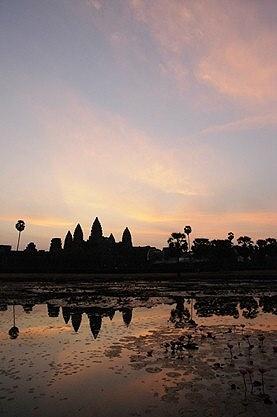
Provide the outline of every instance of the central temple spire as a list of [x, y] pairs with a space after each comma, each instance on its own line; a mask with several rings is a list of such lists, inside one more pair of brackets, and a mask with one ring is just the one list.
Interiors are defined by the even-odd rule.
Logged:
[[103, 237], [103, 233], [101, 224], [98, 218], [99, 217], [96, 217], [92, 225], [90, 237], [90, 240], [94, 240], [95, 241], [99, 240]]
[[129, 229], [127, 228], [129, 227], [126, 227], [123, 233], [122, 238], [122, 244], [126, 247], [130, 247], [134, 246], [132, 244], [132, 237]]

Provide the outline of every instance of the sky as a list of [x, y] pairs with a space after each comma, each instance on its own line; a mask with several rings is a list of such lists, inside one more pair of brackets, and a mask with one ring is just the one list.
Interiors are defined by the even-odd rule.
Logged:
[[0, 0], [0, 115], [0, 244], [16, 244], [17, 234], [14, 225], [19, 218], [25, 220], [26, 228], [22, 234], [22, 249], [33, 240], [39, 249], [48, 249], [51, 237], [62, 237], [80, 221], [87, 239], [94, 217], [99, 216], [105, 236], [111, 233], [120, 241], [124, 227], [129, 226], [135, 245], [153, 245], [163, 248], [171, 232], [182, 231], [185, 225], [192, 225], [192, 237], [224, 238], [230, 230], [237, 236], [248, 235], [254, 238], [277, 237], [277, 27], [277, 1], [271, 0]]

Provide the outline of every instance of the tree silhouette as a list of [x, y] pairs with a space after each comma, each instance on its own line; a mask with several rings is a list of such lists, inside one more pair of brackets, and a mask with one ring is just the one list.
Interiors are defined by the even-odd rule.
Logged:
[[22, 220], [18, 220], [15, 226], [15, 227], [18, 231], [19, 232], [17, 244], [17, 248], [16, 251], [18, 251], [19, 247], [21, 233], [25, 228], [25, 222]]
[[132, 243], [132, 239], [131, 234], [128, 228], [129, 227], [126, 227], [123, 233], [122, 238], [122, 242], [125, 247], [129, 247], [129, 248], [133, 246]]
[[191, 248], [190, 241], [190, 237], [189, 235], [191, 234], [192, 230], [191, 226], [187, 225], [186, 227], [185, 225], [184, 232], [187, 236], [188, 240], [188, 250], [190, 253]]
[[270, 238], [270, 237], [266, 239], [266, 254], [271, 257], [276, 257], [277, 255], [277, 240], [274, 238]]
[[267, 243], [265, 239], [259, 239], [256, 241], [256, 245], [257, 245], [259, 249], [265, 248], [267, 244]]
[[244, 258], [244, 261], [246, 261], [246, 259], [250, 257], [250, 256], [253, 252], [253, 242], [250, 237], [246, 236], [241, 236], [237, 239], [238, 245], [238, 251], [240, 255]]
[[73, 239], [72, 235], [70, 231], [68, 231], [65, 238], [64, 245], [64, 249], [66, 250], [70, 250], [72, 247], [73, 243]]
[[229, 239], [215, 239], [210, 242], [211, 246], [211, 251], [210, 255], [214, 262], [221, 264], [224, 261], [233, 259], [235, 255], [235, 252], [231, 242]]
[[267, 243], [265, 239], [259, 239], [256, 241], [255, 252], [259, 260], [264, 260], [267, 254]]
[[238, 244], [244, 247], [251, 247], [253, 244], [253, 242], [250, 237], [246, 236], [240, 236], [237, 240]]
[[234, 238], [234, 233], [233, 232], [229, 232], [227, 238], [231, 243]]
[[179, 258], [187, 251], [188, 247], [186, 236], [184, 233], [177, 232], [173, 232], [168, 240], [169, 247], [176, 256], [177, 257], [177, 261], [179, 264]]
[[209, 258], [211, 251], [211, 243], [208, 238], [195, 238], [193, 242], [192, 251], [195, 257], [199, 259], [205, 259]]

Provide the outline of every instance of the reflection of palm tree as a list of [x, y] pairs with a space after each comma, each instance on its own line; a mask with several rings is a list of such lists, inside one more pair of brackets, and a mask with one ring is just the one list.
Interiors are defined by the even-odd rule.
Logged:
[[188, 250], [190, 253], [190, 236], [189, 236], [192, 231], [192, 230], [191, 226], [187, 225], [186, 227], [185, 225], [184, 231], [188, 238]]
[[184, 307], [184, 303], [185, 301], [184, 297], [180, 296], [179, 296], [175, 298], [176, 302], [176, 308], [171, 310], [170, 318], [169, 320], [177, 326], [179, 327], [179, 326], [183, 327], [185, 322], [189, 321], [190, 314], [187, 308]]
[[10, 329], [8, 333], [11, 339], [16, 339], [19, 335], [19, 330], [17, 326], [16, 328], [15, 317], [15, 307], [13, 304], [13, 325]]
[[19, 233], [18, 237], [17, 248], [16, 250], [18, 251], [19, 247], [21, 233], [25, 228], [25, 222], [22, 220], [18, 220], [15, 226]]

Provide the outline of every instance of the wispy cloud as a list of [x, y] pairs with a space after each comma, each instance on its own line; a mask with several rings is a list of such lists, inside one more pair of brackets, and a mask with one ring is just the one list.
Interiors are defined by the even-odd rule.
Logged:
[[137, 20], [149, 30], [156, 42], [165, 63], [166, 72], [176, 79], [177, 84], [186, 87], [193, 76], [199, 81], [211, 86], [221, 93], [236, 98], [248, 100], [269, 100], [276, 99], [277, 83], [276, 79], [277, 65], [277, 29], [269, 28], [260, 17], [262, 11], [256, 2], [204, 1], [190, 2], [192, 1], [163, 0], [156, 2], [151, 2], [144, 0], [130, 0], [129, 4]]
[[247, 117], [227, 123], [214, 125], [208, 127], [200, 131], [194, 136], [199, 137], [206, 136], [215, 133], [234, 132], [257, 129], [267, 127], [277, 126], [277, 111], [273, 111], [275, 112], [270, 112], [265, 114], [257, 115]]

